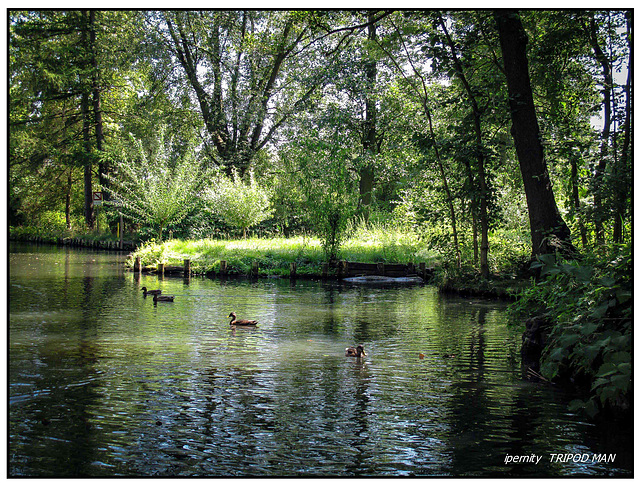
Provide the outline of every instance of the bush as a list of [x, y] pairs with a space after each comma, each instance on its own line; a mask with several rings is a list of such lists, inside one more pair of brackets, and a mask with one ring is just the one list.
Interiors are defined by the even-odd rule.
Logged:
[[587, 398], [574, 400], [571, 405], [573, 410], [582, 409], [592, 417], [605, 410], [618, 410], [629, 408], [630, 392], [632, 329], [632, 310], [631, 291], [632, 259], [630, 245], [616, 248], [605, 261], [599, 261], [592, 255], [588, 255], [580, 262], [563, 260], [555, 255], [542, 255], [531, 267], [540, 272], [540, 281], [523, 292], [522, 298], [511, 308], [512, 315], [518, 317], [525, 315], [544, 313], [553, 324], [541, 361], [541, 373], [547, 380], [574, 384], [587, 392]]
[[234, 170], [231, 179], [221, 174], [214, 186], [205, 190], [203, 198], [208, 205], [209, 210], [223, 219], [228, 225], [241, 229], [245, 239], [247, 229], [258, 224], [271, 216], [272, 212], [270, 201], [270, 195], [267, 189], [259, 185], [254, 178], [253, 172], [249, 172], [249, 181], [246, 185]]

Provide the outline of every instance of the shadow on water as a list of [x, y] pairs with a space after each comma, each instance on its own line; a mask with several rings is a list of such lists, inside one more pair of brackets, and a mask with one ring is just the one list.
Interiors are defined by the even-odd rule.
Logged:
[[[519, 370], [519, 333], [506, 326], [503, 303], [442, 297], [432, 287], [370, 288], [308, 281], [175, 279], [124, 273], [121, 254], [96, 254], [83, 250], [53, 250], [26, 246], [11, 248], [9, 290], [9, 472], [10, 476], [63, 477], [94, 476], [475, 476], [480, 477], [631, 476], [631, 436], [614, 427], [597, 427], [566, 411], [568, 398], [548, 386], [521, 381]], [[550, 463], [551, 453], [617, 453], [612, 463]], [[176, 296], [175, 302], [154, 304], [139, 291], [143, 285]], [[260, 321], [256, 329], [230, 329], [229, 312]], [[364, 343], [368, 355], [361, 359], [344, 357], [344, 347]], [[507, 455], [544, 457], [540, 463], [504, 463]]]

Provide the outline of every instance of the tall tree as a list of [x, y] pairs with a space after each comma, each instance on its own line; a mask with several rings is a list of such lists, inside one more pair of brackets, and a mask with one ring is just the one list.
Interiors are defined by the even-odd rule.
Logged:
[[480, 267], [481, 275], [486, 278], [489, 276], [489, 266], [488, 261], [489, 243], [488, 234], [489, 230], [488, 207], [488, 199], [489, 195], [485, 165], [485, 149], [483, 145], [482, 122], [482, 111], [477, 99], [476, 92], [472, 87], [458, 55], [456, 46], [450, 34], [445, 21], [443, 17], [438, 14], [438, 19], [445, 38], [445, 42], [449, 49], [451, 58], [454, 68], [455, 74], [462, 84], [466, 93], [467, 98], [471, 108], [475, 138], [475, 142], [474, 153], [476, 161], [477, 175], [479, 187], [479, 201], [481, 234], [480, 253]]
[[277, 11], [164, 11], [154, 16], [155, 23], [166, 44], [178, 61], [187, 81], [195, 94], [208, 135], [222, 164], [228, 169], [235, 167], [242, 174], [250, 165], [256, 154], [272, 142], [279, 128], [307, 103], [323, 79], [324, 70], [308, 68], [319, 64], [312, 59], [321, 54], [314, 43], [312, 13]]
[[509, 10], [501, 10], [493, 12], [498, 29], [509, 96], [512, 124], [511, 133], [513, 137], [521, 171], [528, 206], [533, 256], [552, 252], [559, 250], [564, 252], [573, 251], [569, 229], [559, 213], [546, 164], [534, 102], [528, 66], [527, 49], [528, 38], [517, 11]]
[[[365, 54], [368, 58], [365, 63], [364, 68], [364, 72], [366, 80], [365, 89], [365, 113], [363, 141], [364, 162], [359, 171], [360, 182], [359, 180], [360, 203], [361, 211], [365, 219], [368, 220], [369, 213], [369, 209], [374, 182], [374, 165], [373, 160], [379, 152], [380, 145], [377, 134], [377, 118], [376, 97], [375, 92], [377, 72], [377, 62], [371, 48], [365, 50]], [[374, 12], [370, 11], [368, 15], [367, 39], [369, 44], [373, 44], [377, 38], [377, 31]]]

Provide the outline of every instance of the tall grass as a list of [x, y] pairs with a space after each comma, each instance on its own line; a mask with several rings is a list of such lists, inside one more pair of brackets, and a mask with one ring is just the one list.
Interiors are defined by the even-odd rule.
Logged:
[[[290, 263], [295, 262], [299, 275], [319, 273], [325, 256], [320, 240], [312, 237], [299, 236], [290, 238], [251, 238], [240, 240], [214, 240], [210, 239], [190, 240], [169, 240], [160, 245], [152, 241], [143, 245], [130, 255], [128, 264], [132, 266], [136, 256], [140, 257], [143, 265], [154, 265], [158, 263], [173, 264], [181, 263], [185, 259], [190, 259], [193, 270], [200, 273], [220, 270], [220, 261], [226, 261], [230, 273], [245, 274], [249, 272], [253, 261], [258, 261], [261, 271], [274, 275], [288, 275]], [[361, 225], [353, 229], [351, 238], [345, 242], [339, 254], [339, 259], [369, 263], [387, 263], [432, 262], [435, 257], [415, 235], [407, 233], [382, 225]]]

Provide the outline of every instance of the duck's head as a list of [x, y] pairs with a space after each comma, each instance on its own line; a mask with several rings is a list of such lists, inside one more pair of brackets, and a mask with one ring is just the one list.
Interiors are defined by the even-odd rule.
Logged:
[[235, 312], [231, 312], [228, 317], [231, 317], [236, 318], [236, 316]]
[[366, 354], [363, 345], [357, 345], [356, 348], [357, 355], [359, 356], [361, 355], [366, 356]]
[[141, 291], [146, 292], [147, 290], [147, 288], [146, 287], [142, 287], [141, 290]]

